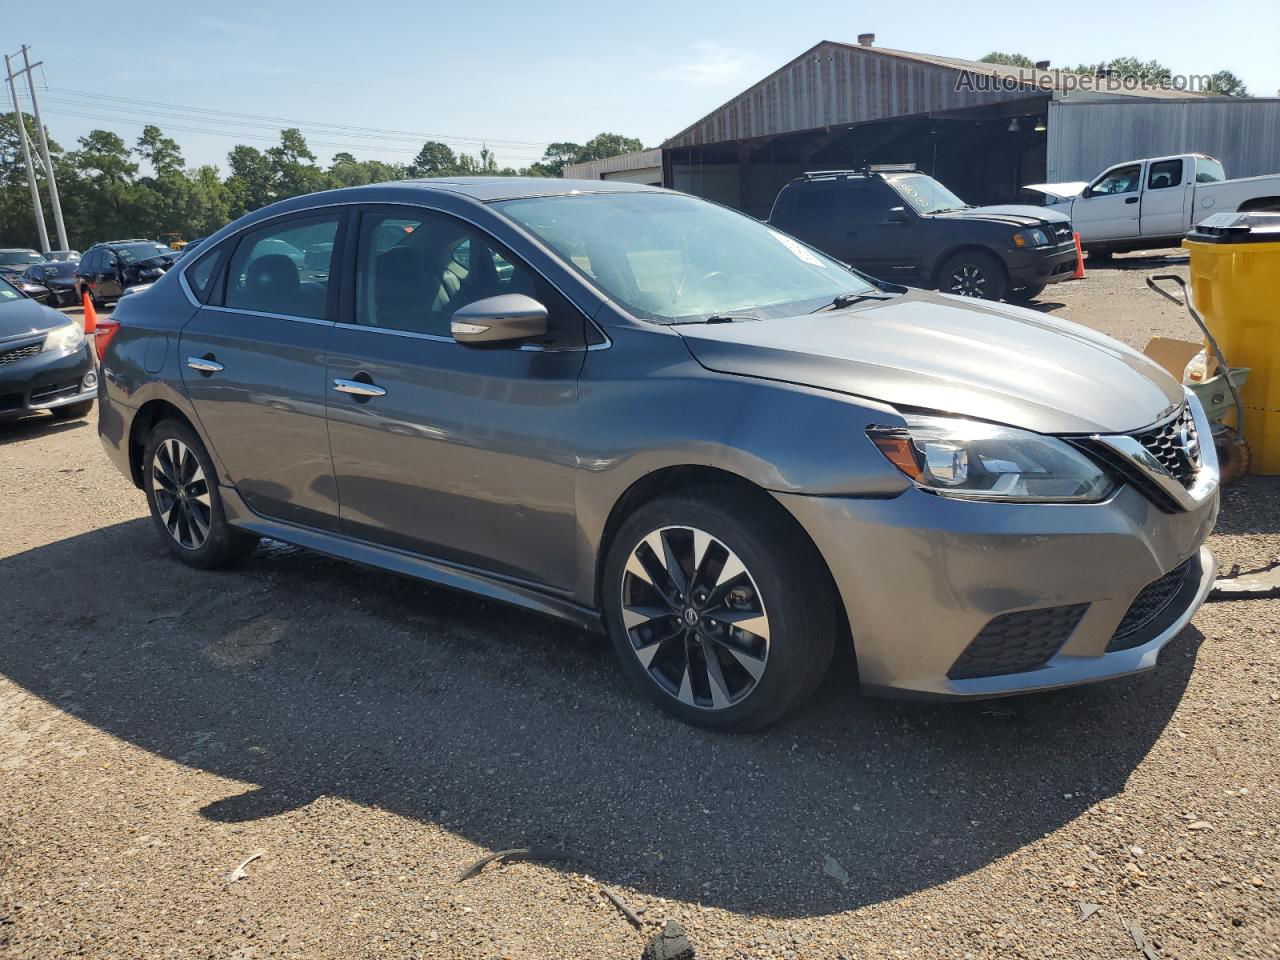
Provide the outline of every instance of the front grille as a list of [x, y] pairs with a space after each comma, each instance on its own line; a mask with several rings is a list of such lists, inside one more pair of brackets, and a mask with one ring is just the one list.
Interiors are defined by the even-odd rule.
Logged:
[[1069, 223], [1061, 223], [1052, 225], [1052, 229], [1055, 237], [1058, 243], [1073, 242], [1073, 226]]
[[982, 629], [957, 660], [948, 673], [950, 679], [962, 679], [1019, 673], [1037, 668], [1047, 662], [1058, 650], [1074, 630], [1089, 604], [1070, 605], [1009, 613], [994, 618]]
[[1129, 649], [1140, 645], [1149, 639], [1145, 628], [1167, 608], [1185, 584], [1191, 565], [1191, 560], [1187, 560], [1166, 574], [1146, 586], [1136, 597], [1115, 631], [1107, 647], [1108, 652]]
[[43, 345], [43, 338], [20, 346], [0, 351], [0, 366], [40, 354]]
[[1189, 408], [1185, 403], [1178, 414], [1163, 424], [1148, 431], [1134, 435], [1135, 439], [1176, 479], [1185, 487], [1191, 487], [1201, 464], [1200, 445], [1198, 434]]

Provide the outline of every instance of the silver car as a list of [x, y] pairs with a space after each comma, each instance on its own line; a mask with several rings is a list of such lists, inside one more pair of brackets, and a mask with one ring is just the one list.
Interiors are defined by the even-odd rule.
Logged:
[[241, 559], [263, 536], [503, 601], [608, 633], [631, 680], [664, 708], [690, 722], [730, 730], [760, 729], [803, 702], [825, 676], [837, 644], [851, 644], [865, 691], [938, 698], [988, 697], [1095, 681], [1148, 669], [1205, 599], [1216, 565], [1204, 544], [1218, 514], [1218, 470], [1208, 424], [1194, 397], [1135, 350], [1085, 329], [1026, 309], [912, 290], [868, 279], [767, 225], [693, 197], [658, 189], [593, 181], [476, 178], [393, 183], [290, 198], [223, 228], [143, 295], [121, 299], [102, 366], [100, 433], [109, 456], [146, 493], [157, 532], [175, 557], [201, 568]]

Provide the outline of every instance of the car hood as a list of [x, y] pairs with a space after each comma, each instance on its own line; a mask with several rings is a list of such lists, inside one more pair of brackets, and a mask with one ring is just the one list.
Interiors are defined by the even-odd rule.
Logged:
[[977, 220], [1002, 223], [1024, 228], [1035, 227], [1045, 223], [1066, 223], [1070, 219], [1060, 212], [1044, 207], [1029, 205], [994, 205], [974, 207], [931, 215], [937, 220]]
[[1161, 368], [1130, 347], [1080, 326], [1023, 308], [918, 290], [891, 299], [845, 310], [790, 318], [676, 326], [698, 363], [713, 371], [812, 386], [881, 401], [896, 406], [957, 414], [1052, 434], [1129, 433], [1153, 423], [1183, 400], [1183, 388]]
[[0, 302], [0, 345], [11, 339], [19, 339], [35, 333], [44, 332], [65, 325], [68, 321], [68, 317], [33, 300], [25, 299]]
[[1023, 189], [1038, 192], [1057, 199], [1070, 199], [1080, 195], [1088, 184], [1087, 180], [1070, 182], [1049, 183], [1026, 185]]

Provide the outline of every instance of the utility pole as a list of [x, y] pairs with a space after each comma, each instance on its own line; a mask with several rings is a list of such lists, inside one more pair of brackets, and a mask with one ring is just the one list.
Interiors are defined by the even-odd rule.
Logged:
[[35, 172], [33, 165], [22, 112], [18, 98], [14, 75], [12, 69], [10, 56], [5, 54], [5, 66], [14, 107], [17, 134], [21, 144], [33, 206], [33, 212], [41, 245], [41, 252], [47, 253], [50, 249]]
[[34, 80], [33, 67], [41, 65], [42, 61], [32, 64], [29, 57], [29, 47], [23, 43], [22, 52], [33, 109], [33, 115], [37, 129], [59, 244], [59, 249], [64, 250], [70, 249], [64, 222], [56, 180], [48, 145], [47, 137], [40, 112]]

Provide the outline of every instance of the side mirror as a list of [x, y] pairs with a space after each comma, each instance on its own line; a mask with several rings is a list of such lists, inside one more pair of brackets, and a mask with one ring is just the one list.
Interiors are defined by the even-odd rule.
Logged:
[[899, 206], [889, 208], [886, 218], [886, 222], [891, 223], [907, 223], [909, 220], [905, 207]]
[[522, 294], [505, 294], [477, 300], [452, 313], [451, 332], [456, 342], [467, 344], [496, 344], [509, 343], [546, 334], [548, 313], [545, 306], [532, 298]]

